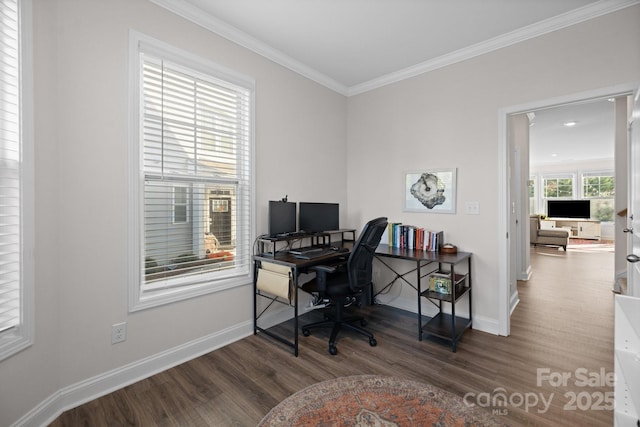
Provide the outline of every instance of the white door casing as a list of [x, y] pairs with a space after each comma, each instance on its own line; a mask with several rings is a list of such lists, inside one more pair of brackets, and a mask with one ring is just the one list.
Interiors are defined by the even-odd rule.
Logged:
[[[637, 82], [632, 82], [615, 86], [597, 89], [566, 96], [506, 107], [498, 109], [498, 127], [499, 131], [498, 156], [499, 180], [498, 184], [499, 198], [499, 209], [497, 218], [498, 234], [499, 238], [498, 243], [498, 320], [497, 331], [499, 335], [509, 336], [510, 332], [510, 267], [513, 262], [511, 257], [516, 256], [509, 251], [510, 244], [509, 239], [511, 203], [509, 179], [510, 173], [509, 169], [511, 145], [508, 136], [508, 116], [513, 114], [526, 112], [591, 99], [628, 95], [637, 89]], [[640, 137], [640, 130], [637, 130], [635, 137]], [[636, 112], [636, 123], [640, 120]], [[638, 247], [638, 255], [640, 255], [640, 245]], [[640, 284], [635, 284], [637, 290]], [[635, 294], [640, 296], [640, 290]], [[640, 263], [635, 264], [640, 268]], [[634, 179], [640, 180], [640, 176]]]
[[636, 297], [640, 297], [640, 261], [640, 239], [640, 98], [640, 89], [638, 89], [634, 95], [634, 101], [631, 119], [629, 126], [630, 156], [629, 185], [628, 231], [629, 246], [629, 253], [627, 257], [628, 265], [627, 272], [628, 277], [627, 290], [628, 294]]

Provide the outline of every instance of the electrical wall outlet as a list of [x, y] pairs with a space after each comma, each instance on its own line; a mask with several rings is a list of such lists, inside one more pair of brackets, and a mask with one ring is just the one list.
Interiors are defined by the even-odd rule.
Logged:
[[126, 322], [122, 322], [122, 323], [113, 324], [112, 326], [111, 339], [111, 343], [114, 344], [125, 341], [126, 339]]

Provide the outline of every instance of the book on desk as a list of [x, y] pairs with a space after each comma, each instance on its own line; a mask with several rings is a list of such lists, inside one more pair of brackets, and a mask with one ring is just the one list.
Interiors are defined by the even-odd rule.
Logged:
[[[397, 223], [389, 223], [386, 232], [386, 240], [390, 247], [402, 248], [429, 251], [439, 251], [444, 242], [443, 231], [436, 231], [426, 230], [425, 228], [395, 222]], [[385, 241], [384, 234], [381, 241]]]

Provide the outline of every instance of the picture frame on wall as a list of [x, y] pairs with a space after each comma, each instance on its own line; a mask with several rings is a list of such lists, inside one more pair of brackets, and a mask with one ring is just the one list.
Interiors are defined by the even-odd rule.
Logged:
[[456, 211], [456, 168], [425, 168], [424, 170], [404, 172], [404, 180], [403, 184], [404, 196], [404, 212], [437, 213], [454, 214]]

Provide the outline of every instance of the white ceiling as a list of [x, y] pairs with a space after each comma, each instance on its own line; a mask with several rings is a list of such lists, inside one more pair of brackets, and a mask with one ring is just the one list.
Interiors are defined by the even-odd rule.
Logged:
[[[410, 77], [637, 4], [640, 0], [229, 0], [149, 0], [183, 17], [340, 93], [350, 96]], [[612, 106], [607, 100], [596, 103], [578, 104], [536, 112], [531, 138], [531, 163], [553, 163], [613, 157]], [[580, 122], [572, 129], [564, 128], [561, 123], [570, 119]], [[558, 155], [550, 159], [550, 152]]]
[[[530, 164], [539, 166], [587, 161], [594, 161], [614, 158], [614, 103], [606, 99], [601, 99], [555, 107], [533, 112], [536, 116], [531, 120], [530, 135]], [[564, 125], [568, 122], [576, 122], [575, 126], [569, 127]]]
[[639, 3], [639, 0], [317, 0], [150, 0], [225, 37], [346, 95], [357, 93], [459, 61]]

